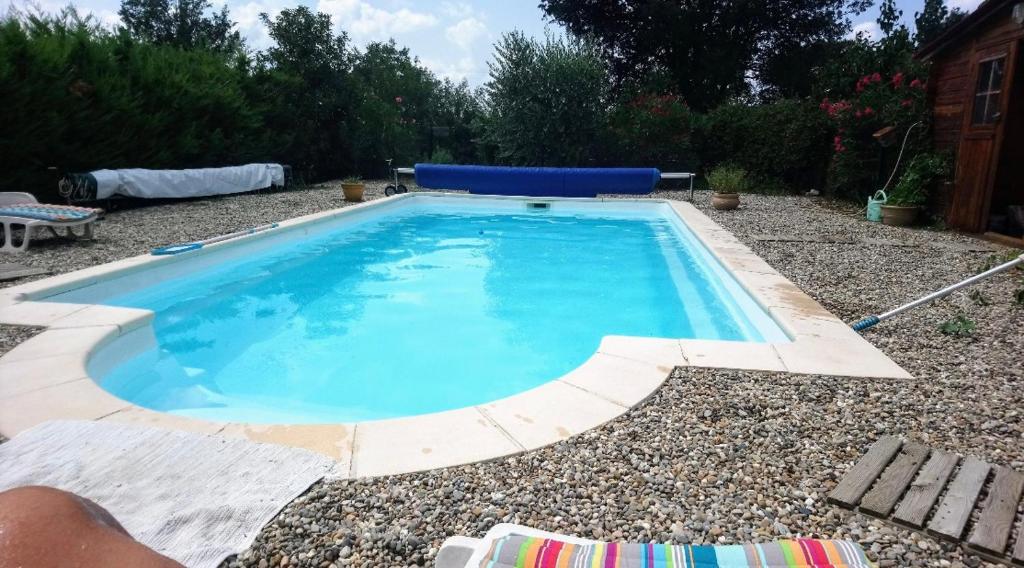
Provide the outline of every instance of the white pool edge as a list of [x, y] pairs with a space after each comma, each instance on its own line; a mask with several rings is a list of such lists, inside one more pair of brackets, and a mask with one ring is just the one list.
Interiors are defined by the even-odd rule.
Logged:
[[706, 367], [838, 376], [907, 379], [910, 375], [770, 266], [728, 232], [687, 202], [647, 199], [592, 198], [588, 199], [527, 198], [531, 201], [590, 201], [666, 203], [701, 243], [793, 340], [785, 343], [769, 343], [607, 336], [587, 362], [564, 376], [527, 391], [486, 404], [418, 416], [346, 424], [268, 425], [211, 422], [148, 410], [112, 396], [95, 383], [87, 371], [90, 358], [103, 347], [149, 325], [154, 315], [147, 310], [35, 300], [158, 265], [169, 264], [297, 230], [309, 231], [322, 222], [422, 196], [516, 200], [524, 198], [419, 192], [396, 196], [282, 221], [277, 229], [211, 245], [185, 255], [160, 257], [142, 255], [0, 290], [0, 323], [48, 328], [0, 357], [0, 434], [9, 437], [48, 419], [110, 420], [230, 436], [241, 436], [257, 441], [301, 447], [321, 452], [340, 462], [336, 471], [353, 478], [420, 471], [496, 458], [549, 445], [613, 420], [654, 393], [675, 367]]

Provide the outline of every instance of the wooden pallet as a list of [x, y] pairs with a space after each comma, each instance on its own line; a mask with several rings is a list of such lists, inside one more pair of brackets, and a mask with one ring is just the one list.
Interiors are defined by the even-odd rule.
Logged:
[[[828, 497], [829, 502], [920, 531], [934, 537], [966, 545], [969, 550], [989, 560], [1005, 564], [1024, 565], [1024, 527], [1017, 534], [1011, 551], [1011, 534], [1024, 488], [1024, 474], [1005, 467], [992, 465], [972, 457], [965, 458], [887, 436], [878, 440], [845, 476]], [[966, 541], [962, 540], [967, 525], [977, 505], [981, 511]], [[987, 498], [979, 505], [979, 497], [987, 486]]]

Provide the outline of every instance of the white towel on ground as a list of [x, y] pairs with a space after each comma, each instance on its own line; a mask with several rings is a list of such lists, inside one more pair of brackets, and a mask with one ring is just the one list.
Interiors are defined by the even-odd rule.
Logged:
[[249, 547], [263, 526], [284, 507], [329, 471], [335, 462], [325, 456], [305, 450], [209, 435], [104, 422], [52, 421], [37, 426], [0, 445], [0, 491], [24, 485], [43, 485], [59, 488], [93, 500], [111, 512], [133, 537], [155, 550], [190, 567], [215, 567], [224, 559]]

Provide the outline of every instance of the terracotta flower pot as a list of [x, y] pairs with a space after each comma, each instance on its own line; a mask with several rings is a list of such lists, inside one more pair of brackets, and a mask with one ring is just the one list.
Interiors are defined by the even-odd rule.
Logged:
[[342, 183], [342, 187], [344, 195], [344, 200], [352, 202], [359, 202], [363, 201], [365, 185], [362, 183]]
[[715, 192], [712, 197], [712, 205], [715, 210], [731, 210], [735, 209], [739, 206], [740, 200], [738, 193], [721, 193]]
[[897, 226], [908, 226], [914, 223], [920, 210], [919, 206], [907, 206], [881, 205], [882, 223], [886, 225]]

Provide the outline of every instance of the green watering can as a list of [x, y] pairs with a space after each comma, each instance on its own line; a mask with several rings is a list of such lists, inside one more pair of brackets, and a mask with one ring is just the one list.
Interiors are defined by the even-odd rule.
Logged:
[[884, 190], [878, 190], [873, 196], [869, 197], [867, 201], [866, 216], [868, 221], [877, 222], [881, 222], [882, 218], [881, 211], [881, 206], [887, 202], [887, 196]]

